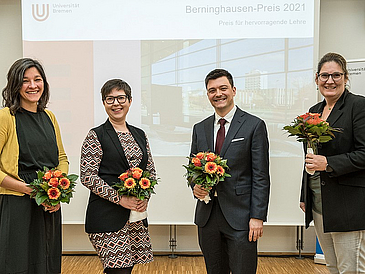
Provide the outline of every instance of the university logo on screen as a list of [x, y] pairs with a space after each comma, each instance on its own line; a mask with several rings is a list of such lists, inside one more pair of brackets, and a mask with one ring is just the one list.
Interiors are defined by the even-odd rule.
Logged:
[[49, 10], [49, 4], [32, 4], [32, 14], [33, 18], [37, 21], [44, 21], [48, 19], [50, 11]]

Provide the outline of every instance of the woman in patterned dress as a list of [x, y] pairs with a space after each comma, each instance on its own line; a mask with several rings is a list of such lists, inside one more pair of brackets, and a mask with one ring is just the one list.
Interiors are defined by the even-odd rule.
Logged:
[[2, 92], [4, 108], [0, 110], [0, 258], [0, 273], [35, 274], [61, 273], [61, 214], [60, 205], [54, 206], [38, 206], [34, 199], [29, 198], [32, 189], [26, 185], [37, 178], [36, 171], [41, 170], [45, 167], [59, 169], [66, 173], [68, 172], [68, 161], [62, 144], [59, 126], [53, 113], [45, 109], [49, 98], [49, 86], [43, 68], [38, 61], [28, 58], [24, 58], [16, 61], [11, 67], [7, 76], [7, 84]]
[[129, 168], [138, 167], [149, 172], [154, 178], [156, 174], [147, 138], [143, 130], [130, 125], [126, 121], [126, 116], [132, 101], [131, 88], [125, 81], [118, 79], [113, 79], [106, 82], [103, 86], [101, 92], [104, 108], [109, 117], [105, 123], [90, 130], [84, 141], [82, 146], [80, 166], [80, 181], [91, 190], [86, 214], [85, 229], [103, 265], [105, 273], [131, 273], [134, 265], [153, 261], [153, 255], [147, 226], [147, 219], [135, 222], [129, 222], [130, 210], [144, 212], [147, 208], [148, 200], [141, 201], [131, 196], [119, 196], [116, 190], [110, 186], [119, 181], [118, 176]]

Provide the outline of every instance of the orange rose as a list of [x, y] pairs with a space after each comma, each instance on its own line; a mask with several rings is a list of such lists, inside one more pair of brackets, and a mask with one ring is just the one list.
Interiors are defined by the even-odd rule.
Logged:
[[128, 172], [125, 172], [121, 174], [118, 178], [123, 181], [128, 178]]
[[64, 188], [65, 190], [69, 188], [70, 184], [70, 181], [66, 178], [61, 178], [59, 182], [59, 183], [63, 190]]
[[132, 177], [138, 180], [139, 179], [142, 177], [142, 172], [138, 170], [134, 170], [133, 172], [132, 170]]
[[313, 113], [315, 114], [310, 113], [310, 117], [306, 120], [307, 123], [313, 125], [317, 125], [321, 123], [322, 122], [324, 121], [320, 118], [320, 114], [318, 113]]
[[196, 166], [201, 167], [202, 166], [201, 161], [197, 158], [192, 158], [192, 160], [191, 160], [195, 167]]
[[42, 178], [45, 180], [50, 180], [52, 178], [52, 174], [51, 171], [47, 171]]
[[137, 167], [131, 169], [133, 173], [134, 172], [138, 172], [143, 173], [143, 170], [141, 168]]
[[301, 119], [305, 120], [310, 116], [309, 113], [305, 113], [307, 114], [303, 114], [299, 116], [297, 117], [299, 118], [303, 118]]
[[48, 185], [55, 188], [59, 185], [58, 178], [51, 178], [48, 183]]
[[50, 199], [54, 199], [54, 200], [58, 199], [61, 194], [60, 190], [57, 188], [50, 188], [47, 192], [48, 196]]
[[58, 170], [55, 170], [54, 172], [54, 176], [58, 178], [62, 176], [62, 171]]
[[225, 172], [224, 168], [222, 166], [218, 165], [217, 168], [217, 174], [221, 176], [223, 176]]
[[209, 162], [213, 162], [217, 157], [214, 153], [207, 153], [206, 158], [207, 161]]
[[142, 189], [147, 189], [149, 188], [151, 184], [149, 179], [145, 178], [142, 178], [139, 183], [139, 185], [140, 185]]
[[216, 172], [217, 170], [217, 164], [213, 162], [207, 162], [205, 166], [205, 172], [210, 173], [208, 174], [212, 174]]
[[129, 178], [125, 180], [124, 185], [127, 189], [131, 189], [135, 187], [136, 183], [134, 179], [133, 178]]
[[203, 152], [199, 152], [196, 156], [196, 158], [198, 158], [200, 160], [204, 159], [204, 153]]

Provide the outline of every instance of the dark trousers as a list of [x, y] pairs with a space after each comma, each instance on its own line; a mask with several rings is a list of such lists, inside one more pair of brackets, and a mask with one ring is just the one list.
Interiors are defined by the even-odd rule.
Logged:
[[209, 219], [206, 225], [198, 228], [199, 244], [204, 256], [207, 272], [209, 274], [223, 274], [227, 273], [238, 274], [252, 274], [256, 273], [257, 265], [257, 242], [248, 242], [248, 231], [242, 230], [235, 230], [228, 224], [220, 208], [218, 200], [215, 196], [210, 202], [213, 202], [213, 208]]

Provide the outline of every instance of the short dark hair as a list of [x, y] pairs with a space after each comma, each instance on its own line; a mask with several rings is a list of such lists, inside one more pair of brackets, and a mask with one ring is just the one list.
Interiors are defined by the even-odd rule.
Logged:
[[335, 53], [329, 52], [322, 57], [318, 64], [317, 71], [317, 75], [319, 74], [324, 64], [328, 62], [335, 62], [340, 66], [344, 73], [344, 79], [348, 80], [348, 76], [349, 74], [347, 68], [347, 63], [345, 58], [341, 55], [337, 53]]
[[208, 82], [211, 80], [213, 80], [222, 77], [227, 77], [228, 80], [232, 88], [234, 87], [234, 83], [232, 75], [226, 70], [224, 69], [214, 69], [214, 70], [208, 73], [205, 79], [205, 85], [207, 89]]
[[35, 67], [41, 75], [44, 85], [44, 89], [42, 94], [38, 102], [37, 107], [37, 111], [43, 111], [46, 107], [49, 100], [49, 85], [43, 68], [39, 61], [29, 58], [23, 58], [14, 62], [10, 68], [7, 75], [7, 84], [3, 90], [2, 89], [3, 105], [5, 107], [9, 107], [11, 114], [13, 115], [21, 108], [20, 103], [20, 91], [22, 87], [25, 71], [30, 68]]
[[129, 101], [130, 101], [132, 97], [131, 94], [131, 88], [129, 84], [123, 80], [119, 79], [110, 79], [112, 80], [108, 80], [102, 87], [101, 90], [102, 100], [104, 101], [107, 96], [111, 93], [113, 89], [122, 90], [124, 91], [127, 96], [128, 100]]

